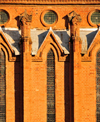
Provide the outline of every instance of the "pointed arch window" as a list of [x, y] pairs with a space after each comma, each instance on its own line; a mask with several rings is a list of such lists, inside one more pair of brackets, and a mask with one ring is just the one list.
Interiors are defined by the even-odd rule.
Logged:
[[96, 122], [100, 122], [100, 49], [97, 53], [96, 60], [96, 120], [97, 118]]
[[0, 122], [6, 122], [6, 87], [5, 74], [5, 55], [2, 49], [0, 51]]
[[50, 50], [47, 55], [47, 122], [55, 122], [55, 57], [53, 52], [50, 48]]

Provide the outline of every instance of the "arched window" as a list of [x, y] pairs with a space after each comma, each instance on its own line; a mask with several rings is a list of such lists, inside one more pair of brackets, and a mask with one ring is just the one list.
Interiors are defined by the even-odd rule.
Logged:
[[0, 122], [6, 122], [6, 87], [5, 74], [5, 55], [3, 51], [1, 49], [0, 51]]
[[97, 53], [96, 62], [96, 117], [97, 121], [95, 122], [100, 122], [100, 49]]
[[51, 48], [47, 55], [47, 122], [55, 122], [55, 59], [53, 51], [52, 52]]

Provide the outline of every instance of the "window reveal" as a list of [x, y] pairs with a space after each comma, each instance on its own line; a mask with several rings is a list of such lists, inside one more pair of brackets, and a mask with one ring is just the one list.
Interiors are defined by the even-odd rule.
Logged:
[[96, 61], [96, 115], [97, 121], [95, 122], [100, 122], [100, 49], [97, 54]]
[[55, 59], [53, 51], [50, 49], [49, 53], [48, 51], [47, 60], [47, 122], [55, 122]]
[[52, 12], [54, 11], [51, 11], [47, 12], [44, 16], [44, 21], [48, 24], [52, 24], [56, 21], [57, 17], [56, 13]]
[[94, 11], [96, 12], [92, 13], [91, 17], [91, 21], [95, 24], [100, 24], [100, 11]]
[[0, 10], [0, 24], [3, 24], [7, 22], [9, 18], [9, 17], [8, 13], [2, 10]]

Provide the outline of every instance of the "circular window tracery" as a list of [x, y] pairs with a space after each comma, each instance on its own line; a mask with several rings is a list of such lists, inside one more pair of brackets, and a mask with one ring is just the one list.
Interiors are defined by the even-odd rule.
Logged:
[[41, 21], [43, 25], [48, 26], [52, 26], [57, 22], [58, 18], [57, 14], [55, 14], [57, 13], [52, 10], [47, 10], [43, 12], [41, 16]]
[[96, 27], [98, 24], [100, 27], [100, 10], [93, 10], [95, 11], [91, 11], [88, 16], [88, 21], [90, 25]]
[[44, 21], [48, 24], [52, 24], [56, 21], [57, 17], [56, 13], [52, 12], [54, 11], [50, 11], [46, 13], [45, 13], [44, 17]]
[[91, 17], [91, 21], [95, 24], [100, 24], [100, 11], [96, 11], [92, 13]]
[[4, 23], [8, 22], [9, 18], [9, 16], [7, 12], [3, 10], [0, 10], [0, 24], [6, 24]]

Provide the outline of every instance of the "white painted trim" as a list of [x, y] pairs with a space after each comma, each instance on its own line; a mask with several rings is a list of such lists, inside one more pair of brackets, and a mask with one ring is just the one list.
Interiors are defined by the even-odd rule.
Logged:
[[95, 31], [99, 29], [97, 28], [80, 28], [80, 30], [87, 31]]

